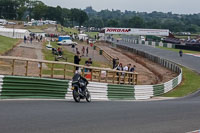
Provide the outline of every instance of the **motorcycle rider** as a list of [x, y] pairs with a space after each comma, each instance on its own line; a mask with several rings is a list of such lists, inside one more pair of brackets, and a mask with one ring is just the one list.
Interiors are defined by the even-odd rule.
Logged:
[[80, 86], [81, 90], [85, 96], [85, 90], [87, 86], [88, 82], [86, 78], [82, 77], [79, 73], [76, 73], [73, 78], [73, 82], [78, 82], [79, 84], [79, 88]]

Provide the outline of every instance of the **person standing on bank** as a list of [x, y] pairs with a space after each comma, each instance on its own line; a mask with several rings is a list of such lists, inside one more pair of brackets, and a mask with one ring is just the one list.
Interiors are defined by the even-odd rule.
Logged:
[[182, 57], [183, 53], [181, 49], [179, 52], [180, 57]]
[[86, 51], [86, 56], [88, 57], [89, 52], [89, 48], [87, 46]]
[[[80, 60], [81, 62], [80, 52], [78, 50], [77, 53], [74, 57], [74, 64], [80, 65], [79, 64]], [[76, 71], [79, 70], [79, 67], [76, 67]]]

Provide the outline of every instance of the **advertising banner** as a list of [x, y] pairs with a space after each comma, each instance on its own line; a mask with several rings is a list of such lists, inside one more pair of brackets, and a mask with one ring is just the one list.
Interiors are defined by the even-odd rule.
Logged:
[[134, 35], [148, 35], [163, 36], [169, 36], [169, 30], [167, 29], [148, 29], [132, 28], [105, 28], [105, 34], [119, 34]]

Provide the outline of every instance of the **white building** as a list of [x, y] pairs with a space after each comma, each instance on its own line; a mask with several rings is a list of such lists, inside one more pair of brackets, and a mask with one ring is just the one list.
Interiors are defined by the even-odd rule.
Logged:
[[24, 38], [24, 36], [29, 36], [30, 32], [27, 30], [23, 29], [19, 29], [5, 28], [0, 28], [0, 35], [12, 38]]

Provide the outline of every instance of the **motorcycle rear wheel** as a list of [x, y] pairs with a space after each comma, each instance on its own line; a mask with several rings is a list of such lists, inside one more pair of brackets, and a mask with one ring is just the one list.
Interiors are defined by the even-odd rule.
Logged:
[[87, 89], [86, 94], [86, 100], [87, 102], [91, 102], [91, 96], [89, 91]]

